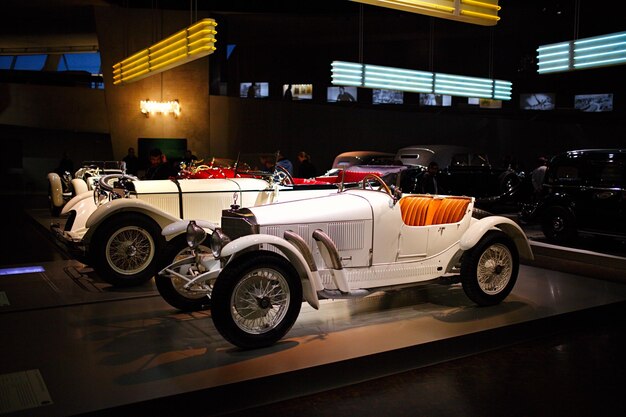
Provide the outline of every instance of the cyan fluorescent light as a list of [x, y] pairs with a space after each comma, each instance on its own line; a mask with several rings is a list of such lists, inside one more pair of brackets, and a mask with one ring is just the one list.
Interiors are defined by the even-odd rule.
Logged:
[[575, 41], [571, 41], [541, 46], [537, 49], [538, 55], [538, 73], [561, 72], [582, 69], [625, 64], [626, 62], [626, 31], [616, 33], [581, 39]]
[[508, 81], [487, 79], [481, 78], [430, 72], [341, 61], [333, 61], [331, 65], [332, 81], [333, 85], [353, 86], [376, 89], [388, 89], [409, 92], [434, 93], [458, 96], [486, 98], [504, 100], [511, 100], [512, 83]]
[[486, 26], [495, 26], [500, 19], [498, 13], [501, 8], [498, 4], [498, 0], [388, 0], [350, 0], [357, 2], [381, 7], [390, 8], [407, 12], [428, 15], [430, 16]]
[[207, 18], [199, 21], [193, 25], [180, 31], [173, 35], [143, 50], [136, 53], [113, 66], [113, 84], [119, 84], [133, 82], [141, 79], [167, 70], [213, 53], [216, 49], [214, 45], [217, 23], [212, 19]]
[[45, 269], [41, 266], [29, 266], [25, 267], [21, 267], [5, 268], [0, 269], [0, 276], [21, 274], [36, 273], [45, 272]]

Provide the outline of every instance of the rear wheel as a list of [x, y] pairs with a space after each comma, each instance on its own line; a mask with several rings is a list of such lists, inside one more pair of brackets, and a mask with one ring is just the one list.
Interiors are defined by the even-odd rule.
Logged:
[[100, 225], [92, 240], [93, 244], [90, 253], [95, 263], [95, 267], [101, 278], [115, 286], [126, 287], [139, 285], [148, 281], [156, 274], [158, 266], [158, 256], [166, 242], [161, 233], [161, 228], [155, 221], [143, 215], [135, 213], [127, 213], [116, 216]]
[[[178, 277], [167, 277], [155, 275], [155, 284], [161, 296], [172, 306], [183, 311], [197, 311], [210, 309], [211, 305], [211, 294], [213, 286], [213, 282], [195, 284], [185, 289], [186, 280]], [[191, 250], [187, 244], [185, 235], [183, 234], [173, 239], [165, 246], [161, 260], [163, 267], [171, 264], [178, 260], [191, 256]], [[176, 272], [191, 279], [198, 273], [197, 268], [192, 264], [188, 264], [178, 268]], [[198, 252], [211, 253], [210, 248], [201, 245], [195, 250]]]
[[302, 302], [302, 287], [296, 271], [287, 260], [273, 253], [260, 251], [235, 260], [221, 272], [215, 283], [212, 294], [212, 318], [217, 329], [224, 338], [236, 346], [246, 349], [265, 347], [276, 343], [291, 329], [299, 314]]
[[498, 304], [508, 296], [514, 287], [517, 278], [519, 267], [519, 258], [517, 250], [511, 239], [501, 231], [490, 231], [471, 249], [464, 254], [461, 267], [461, 280], [463, 288], [466, 294], [472, 301], [481, 306], [486, 306]]

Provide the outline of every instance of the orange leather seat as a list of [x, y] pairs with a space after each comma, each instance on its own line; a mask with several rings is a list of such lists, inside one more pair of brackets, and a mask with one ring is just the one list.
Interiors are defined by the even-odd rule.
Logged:
[[403, 223], [409, 226], [424, 226], [429, 225], [455, 223], [460, 221], [463, 217], [471, 199], [460, 197], [433, 198], [426, 196], [408, 196], [403, 198], [399, 201]]

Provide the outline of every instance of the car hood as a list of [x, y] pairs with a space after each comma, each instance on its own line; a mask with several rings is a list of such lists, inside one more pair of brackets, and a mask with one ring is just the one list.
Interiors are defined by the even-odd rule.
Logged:
[[133, 184], [134, 189], [137, 194], [170, 193], [176, 193], [181, 192], [186, 193], [219, 191], [260, 191], [267, 190], [269, 186], [268, 182], [262, 179], [248, 178], [233, 178], [231, 179], [193, 179], [171, 180], [148, 180], [134, 181]]
[[388, 207], [392, 200], [387, 194], [381, 192], [357, 190], [349, 190], [342, 193], [287, 202], [248, 208], [255, 217], [257, 225], [264, 226], [282, 224], [298, 224], [335, 222], [361, 220], [371, 220], [377, 207]]

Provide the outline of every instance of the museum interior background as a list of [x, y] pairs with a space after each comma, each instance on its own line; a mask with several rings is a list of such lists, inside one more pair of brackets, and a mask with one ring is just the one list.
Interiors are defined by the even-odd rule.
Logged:
[[[626, 85], [623, 66], [538, 75], [535, 50], [542, 45], [625, 30], [622, 17], [591, 0], [503, 2], [498, 25], [486, 27], [345, 1], [307, 3], [283, 1], [264, 2], [234, 1], [134, 1], [130, 0], [38, 1], [4, 3], [0, 29], [0, 56], [5, 64], [0, 71], [0, 139], [2, 143], [1, 175], [9, 178], [8, 192], [46, 192], [46, 173], [54, 169], [65, 150], [76, 164], [86, 160], [120, 160], [130, 146], [137, 147], [139, 138], [183, 139], [197, 156], [236, 158], [238, 153], [281, 151], [293, 160], [300, 149], [310, 153], [320, 172], [328, 169], [337, 153], [354, 150], [395, 151], [404, 146], [433, 143], [466, 145], [486, 151], [495, 165], [506, 156], [514, 156], [522, 169], [531, 169], [537, 156], [550, 155], [567, 149], [623, 146]], [[467, 105], [467, 99], [454, 96], [451, 107], [423, 107], [417, 93], [404, 93], [404, 104], [372, 105], [372, 90], [359, 88], [357, 103], [327, 103], [327, 87], [331, 86], [331, 61], [349, 61], [513, 81], [513, 97], [496, 110]], [[216, 52], [208, 56], [126, 85], [112, 85], [112, 64], [207, 16], [217, 21]], [[83, 50], [98, 51], [101, 59], [101, 74], [56, 70], [63, 54]], [[614, 94], [613, 111], [588, 114], [574, 109], [574, 94]], [[139, 101], [144, 100], [179, 100], [183, 111], [180, 117], [146, 117], [139, 111]], [[37, 53], [49, 57], [41, 70], [16, 70], [6, 66], [7, 57]], [[520, 109], [520, 94], [551, 93], [557, 105], [550, 111]], [[283, 84], [313, 84], [310, 100], [286, 101], [281, 98]], [[240, 98], [240, 84], [251, 81], [269, 83], [269, 97], [260, 99]]]

